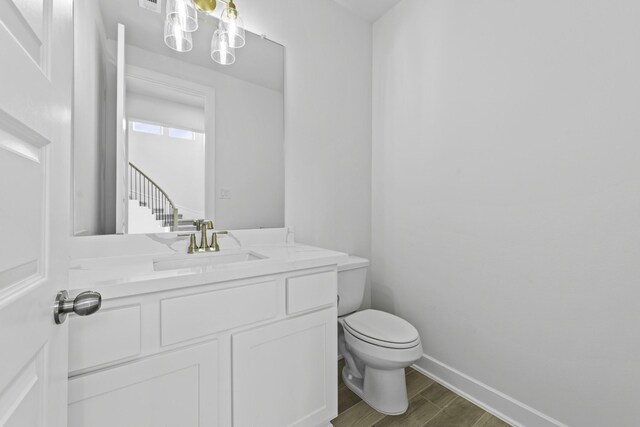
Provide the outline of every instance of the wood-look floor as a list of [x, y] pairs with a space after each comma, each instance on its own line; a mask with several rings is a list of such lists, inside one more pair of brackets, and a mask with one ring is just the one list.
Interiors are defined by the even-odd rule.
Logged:
[[338, 368], [338, 406], [339, 416], [332, 421], [333, 427], [385, 427], [390, 426], [413, 427], [510, 427], [508, 424], [444, 387], [438, 383], [410, 368], [406, 369], [406, 378], [409, 401], [409, 408], [405, 414], [397, 416], [386, 416], [374, 410], [346, 387], [342, 380], [341, 373], [344, 363], [341, 359]]

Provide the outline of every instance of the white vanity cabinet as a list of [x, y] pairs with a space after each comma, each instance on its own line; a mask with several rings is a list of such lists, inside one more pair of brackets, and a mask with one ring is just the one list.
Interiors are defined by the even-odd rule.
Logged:
[[133, 427], [192, 426], [248, 427], [317, 426], [326, 427], [337, 414], [337, 307], [337, 273], [335, 265], [237, 280], [105, 299], [101, 310], [93, 316], [84, 318], [70, 317], [69, 427], [129, 426]]

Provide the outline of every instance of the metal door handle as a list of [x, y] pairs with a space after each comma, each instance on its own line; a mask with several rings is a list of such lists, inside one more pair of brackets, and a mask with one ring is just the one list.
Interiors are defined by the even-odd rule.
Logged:
[[80, 316], [87, 316], [93, 314], [99, 310], [101, 306], [102, 300], [100, 293], [92, 291], [86, 291], [81, 293], [74, 299], [68, 298], [68, 292], [64, 290], [57, 294], [54, 306], [54, 320], [56, 324], [60, 324], [64, 323], [67, 317], [67, 314], [73, 312]]

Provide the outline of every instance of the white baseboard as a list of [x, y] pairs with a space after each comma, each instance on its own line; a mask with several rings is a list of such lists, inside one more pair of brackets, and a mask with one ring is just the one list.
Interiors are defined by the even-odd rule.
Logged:
[[492, 414], [510, 424], [517, 427], [567, 427], [566, 425], [491, 387], [425, 354], [418, 362], [412, 366], [413, 368], [448, 388]]

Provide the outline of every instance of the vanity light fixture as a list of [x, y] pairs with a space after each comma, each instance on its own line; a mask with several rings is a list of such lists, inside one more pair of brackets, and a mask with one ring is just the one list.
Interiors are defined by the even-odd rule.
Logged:
[[[191, 51], [192, 45], [192, 38], [190, 33], [198, 29], [197, 12], [213, 16], [216, 6], [217, 0], [167, 0], [165, 34], [165, 42], [171, 49], [181, 52]], [[214, 32], [211, 43], [211, 58], [217, 63], [224, 65], [232, 65], [235, 61], [235, 49], [245, 46], [245, 33], [244, 24], [233, 1], [218, 0], [226, 5], [218, 21], [218, 27]]]

